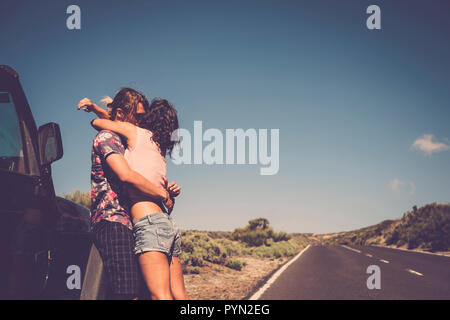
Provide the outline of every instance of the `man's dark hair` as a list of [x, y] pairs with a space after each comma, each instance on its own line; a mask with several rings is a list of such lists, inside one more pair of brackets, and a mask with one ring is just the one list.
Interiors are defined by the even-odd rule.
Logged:
[[127, 87], [122, 87], [116, 94], [112, 102], [107, 105], [110, 110], [110, 119], [115, 121], [118, 109], [121, 109], [126, 118], [120, 120], [124, 121], [129, 122], [133, 124], [138, 125], [137, 114], [138, 104], [142, 103], [144, 110], [149, 110], [149, 103], [145, 96], [141, 93], [131, 88]]

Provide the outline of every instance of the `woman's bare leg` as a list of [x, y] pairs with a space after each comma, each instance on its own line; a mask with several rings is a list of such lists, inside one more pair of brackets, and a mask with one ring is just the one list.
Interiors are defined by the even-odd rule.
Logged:
[[179, 258], [177, 257], [172, 257], [170, 265], [170, 288], [174, 299], [177, 300], [188, 300], [189, 298], [188, 297], [185, 289], [183, 276], [181, 263]]
[[167, 257], [164, 253], [160, 252], [146, 252], [139, 255], [139, 261], [143, 277], [151, 294], [152, 300], [173, 300], [170, 288], [170, 276], [169, 265]]

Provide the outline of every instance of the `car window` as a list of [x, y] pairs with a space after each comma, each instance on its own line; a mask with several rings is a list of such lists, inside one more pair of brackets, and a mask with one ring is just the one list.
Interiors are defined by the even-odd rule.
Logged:
[[0, 91], [0, 169], [18, 172], [25, 173], [25, 167], [22, 137], [19, 120], [13, 100], [9, 92]]

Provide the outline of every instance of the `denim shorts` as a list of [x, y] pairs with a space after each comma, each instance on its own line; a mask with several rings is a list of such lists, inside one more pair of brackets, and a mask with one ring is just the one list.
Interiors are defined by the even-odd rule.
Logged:
[[133, 230], [135, 239], [135, 246], [134, 253], [139, 254], [151, 251], [155, 251], [164, 253], [169, 257], [179, 257], [181, 254], [181, 237], [179, 229], [171, 217], [165, 213], [154, 213], [141, 218], [134, 222], [134, 226]]

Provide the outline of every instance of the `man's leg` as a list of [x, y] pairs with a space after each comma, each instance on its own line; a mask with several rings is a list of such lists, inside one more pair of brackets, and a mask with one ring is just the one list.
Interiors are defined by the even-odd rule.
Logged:
[[104, 268], [108, 278], [111, 294], [109, 298], [112, 299], [129, 300], [138, 297], [139, 290], [138, 271], [138, 265], [133, 251], [134, 245], [134, 239], [132, 231], [120, 223], [116, 222], [112, 222], [104, 220], [95, 225], [94, 230], [94, 241], [99, 251], [103, 261]]

